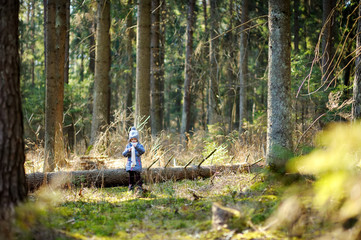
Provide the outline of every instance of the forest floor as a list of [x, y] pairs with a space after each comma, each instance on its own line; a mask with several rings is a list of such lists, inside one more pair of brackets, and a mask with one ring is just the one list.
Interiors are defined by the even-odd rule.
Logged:
[[[285, 186], [285, 182], [270, 176], [262, 169], [252, 173], [223, 173], [208, 179], [186, 180], [175, 182], [170, 181], [162, 183], [145, 184], [146, 191], [142, 194], [131, 192], [125, 187], [103, 188], [79, 188], [56, 190], [45, 188], [41, 189], [29, 196], [29, 202], [18, 209], [17, 224], [17, 239], [309, 239], [317, 234], [316, 226], [308, 228], [307, 232], [302, 233], [302, 238], [297, 238], [292, 230], [285, 228], [273, 228], [272, 218], [284, 197], [284, 193], [290, 186]], [[227, 227], [212, 227], [212, 207], [215, 203], [240, 212], [235, 222]]]
[[[216, 175], [209, 179], [198, 179], [194, 181], [187, 180], [176, 182], [155, 183], [150, 185], [145, 184], [146, 191], [141, 195], [128, 191], [127, 187], [101, 188], [76, 188], [64, 190], [41, 189], [30, 195], [29, 202], [18, 209], [18, 215], [17, 226], [19, 239], [284, 239], [288, 236], [280, 231], [269, 230], [263, 227], [266, 221], [277, 207], [284, 191], [283, 185], [273, 180], [269, 182], [261, 171], [256, 173], [228, 174]], [[215, 203], [240, 211], [239, 224], [232, 228], [212, 228], [212, 205]]]
[[[281, 176], [276, 176], [268, 171], [260, 162], [257, 168], [245, 173], [218, 173], [210, 178], [145, 184], [146, 191], [142, 194], [128, 192], [127, 187], [97, 188], [73, 187], [69, 189], [52, 189], [50, 185], [30, 194], [27, 202], [18, 207], [16, 214], [15, 239], [49, 240], [56, 239], [150, 239], [154, 240], [165, 239], [208, 239], [213, 240], [260, 239], [309, 239], [326, 240], [333, 239], [352, 240], [361, 239], [361, 165], [360, 161], [361, 147], [361, 123], [350, 125], [336, 125], [318, 136], [319, 148], [301, 147], [298, 154], [287, 163], [287, 173]], [[182, 166], [195, 157], [202, 159], [216, 149], [209, 162], [202, 165], [230, 164], [230, 162], [255, 162], [263, 157], [261, 144], [251, 147], [234, 138], [230, 142], [229, 151], [223, 145], [219, 146], [213, 141], [203, 141], [203, 135], [194, 138], [188, 152], [178, 151], [176, 146], [170, 154], [175, 156], [174, 166]], [[26, 173], [41, 171], [43, 163], [41, 149], [27, 156]], [[233, 214], [226, 226], [215, 226], [217, 218], [214, 209], [219, 206]], [[150, 166], [158, 157], [154, 155], [161, 147], [152, 148], [153, 144], [149, 140], [146, 144], [150, 150], [144, 155], [144, 166]], [[108, 169], [124, 168], [124, 161], [119, 160], [116, 154], [108, 154], [113, 158], [106, 161]], [[79, 156], [68, 169], [60, 169], [66, 171], [77, 170], [81, 165]], [[158, 161], [159, 166], [164, 166], [165, 162]], [[165, 146], [169, 145], [167, 141], [161, 141]], [[115, 142], [114, 146], [124, 145]]]

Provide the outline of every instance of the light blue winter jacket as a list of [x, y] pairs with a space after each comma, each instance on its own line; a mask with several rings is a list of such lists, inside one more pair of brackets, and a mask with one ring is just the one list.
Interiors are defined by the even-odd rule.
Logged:
[[143, 145], [138, 142], [138, 143], [135, 148], [136, 160], [136, 166], [132, 168], [131, 165], [131, 150], [132, 144], [130, 143], [128, 143], [126, 147], [124, 153], [123, 151], [123, 156], [128, 158], [127, 160], [126, 167], [126, 171], [136, 171], [141, 172], [142, 170], [141, 155], [144, 154], [145, 150], [143, 146]]

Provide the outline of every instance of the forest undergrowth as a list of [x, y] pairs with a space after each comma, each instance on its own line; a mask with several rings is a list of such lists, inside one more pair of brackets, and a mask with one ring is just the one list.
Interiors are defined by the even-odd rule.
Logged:
[[[128, 192], [126, 187], [104, 188], [79, 188], [55, 190], [48, 188], [43, 188], [30, 195], [28, 203], [18, 208], [17, 225], [19, 239], [224, 239], [229, 236], [235, 239], [271, 238], [285, 236], [282, 232], [258, 230], [258, 226], [264, 222], [272, 213], [278, 204], [284, 188], [267, 181], [262, 173], [256, 173], [241, 174], [225, 173], [208, 179], [186, 180], [178, 182], [155, 183], [150, 185], [144, 185], [147, 190], [141, 197], [133, 192]], [[241, 233], [234, 229], [212, 229], [212, 206], [214, 202], [242, 211], [242, 219], [249, 228]]]
[[[16, 236], [20, 239], [352, 239], [361, 239], [361, 208], [359, 204], [361, 197], [360, 151], [361, 147], [361, 122], [351, 124], [335, 124], [320, 132], [315, 139], [309, 140], [314, 142], [313, 146], [299, 148], [299, 152], [288, 163], [286, 175], [273, 175], [262, 163], [256, 172], [234, 173], [225, 172], [216, 174], [210, 178], [145, 184], [146, 191], [141, 195], [126, 191], [127, 187], [103, 188], [89, 188], [74, 186], [68, 189], [55, 189], [45, 187], [29, 195], [29, 201], [17, 209]], [[178, 135], [163, 134], [155, 140], [143, 132], [141, 140], [148, 151], [143, 158], [145, 168], [156, 161], [155, 167], [162, 167], [170, 158], [173, 165], [182, 166], [194, 157], [194, 164], [217, 149], [204, 165], [251, 163], [264, 157], [264, 132], [258, 128], [251, 129], [241, 135], [234, 133], [224, 134], [221, 127], [215, 127], [207, 133], [200, 131], [192, 134], [185, 146]], [[121, 154], [126, 141], [126, 132], [108, 131], [108, 145], [100, 142], [85, 153], [94, 156], [107, 156], [107, 161], [117, 161], [117, 165], [113, 163], [103, 166], [108, 168], [121, 167], [123, 160]], [[230, 223], [223, 227], [214, 227], [214, 207], [215, 203], [237, 212]], [[77, 170], [78, 164], [70, 164], [57, 170]], [[40, 166], [41, 162], [34, 164], [28, 158], [26, 165], [36, 171], [36, 164]], [[77, 161], [78, 156], [70, 161]]]
[[[140, 141], [146, 149], [145, 153], [142, 157], [142, 165], [146, 168], [152, 165], [153, 167], [174, 166], [185, 166], [191, 159], [193, 165], [197, 164], [203, 159], [212, 154], [202, 165], [210, 165], [235, 164], [246, 162], [251, 163], [265, 157], [265, 140], [266, 136], [265, 119], [260, 117], [261, 121], [249, 124], [244, 132], [240, 135], [238, 131], [228, 132], [225, 126], [217, 125], [208, 126], [207, 131], [203, 130], [198, 130], [185, 135], [170, 131], [163, 131], [155, 137], [150, 134], [148, 130], [141, 125], [138, 129], [140, 133]], [[100, 134], [98, 139], [94, 145], [87, 145], [85, 139], [79, 141], [73, 146], [66, 145], [66, 165], [61, 166], [57, 165], [55, 171], [66, 171], [81, 170], [82, 159], [90, 157], [100, 161], [98, 168], [125, 168], [126, 159], [122, 155], [128, 140], [128, 130], [125, 125], [129, 120], [124, 117], [124, 113], [117, 113], [114, 122], [110, 124], [106, 131]], [[44, 158], [44, 149], [41, 142], [27, 139], [26, 143], [26, 161], [25, 165], [26, 173], [39, 172], [43, 172]]]

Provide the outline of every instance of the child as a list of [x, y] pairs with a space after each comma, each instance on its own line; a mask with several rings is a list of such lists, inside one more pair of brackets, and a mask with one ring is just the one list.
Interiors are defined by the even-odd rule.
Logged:
[[132, 127], [130, 132], [129, 133], [129, 138], [128, 140], [129, 142], [126, 147], [124, 153], [123, 151], [123, 156], [128, 158], [126, 166], [126, 170], [129, 174], [129, 186], [128, 190], [130, 191], [134, 190], [134, 187], [137, 186], [139, 191], [142, 191], [142, 181], [141, 177], [142, 165], [140, 155], [142, 155], [145, 151], [143, 145], [139, 143], [139, 134], [135, 127]]

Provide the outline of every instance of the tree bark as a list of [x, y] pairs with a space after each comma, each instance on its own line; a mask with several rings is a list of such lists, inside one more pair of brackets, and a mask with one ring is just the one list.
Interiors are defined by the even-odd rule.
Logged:
[[[32, 191], [37, 189], [45, 183], [60, 187], [66, 187], [70, 185], [81, 186], [110, 187], [123, 186], [127, 186], [129, 183], [128, 173], [123, 169], [104, 169], [102, 170], [79, 171], [65, 172], [61, 172], [43, 173], [39, 172], [28, 174], [26, 176], [28, 187], [28, 189]], [[173, 181], [188, 179], [208, 178], [219, 172], [227, 172], [232, 173], [252, 171], [260, 167], [258, 165], [252, 164], [243, 164], [241, 165], [213, 166], [193, 167], [183, 168], [185, 167], [169, 168], [150, 168], [152, 169], [142, 171], [142, 176], [147, 184], [156, 182]]]
[[181, 134], [188, 133], [190, 129], [191, 101], [191, 87], [193, 80], [192, 60], [193, 56], [193, 37], [195, 18], [195, 4], [196, 6], [195, 0], [190, 0], [188, 3], [187, 27], [186, 53], [185, 64], [185, 72], [184, 87], [183, 104], [182, 113], [181, 130]]
[[291, 76], [290, 59], [291, 47], [290, 24], [290, 0], [269, 0], [269, 65], [268, 88], [268, 112], [267, 135], [267, 164], [274, 170], [279, 171], [283, 171], [290, 151], [292, 150], [291, 96]]
[[[203, 129], [207, 129], [207, 123], [208, 113], [207, 109], [208, 97], [208, 93], [209, 91], [207, 87], [207, 82], [209, 78], [209, 74], [207, 70], [204, 74], [204, 78], [202, 79], [200, 84], [201, 86], [201, 96], [202, 100], [201, 111], [201, 124], [203, 127]], [[209, 40], [208, 20], [207, 7], [207, 2], [206, 0], [202, 0], [203, 11], [204, 25], [204, 29], [205, 41]], [[211, 44], [205, 44], [204, 48], [203, 49], [203, 54], [202, 59], [204, 62], [204, 66], [209, 66], [209, 45]]]
[[7, 0], [0, 2], [0, 96], [0, 185], [0, 239], [11, 239], [11, 225], [15, 210], [16, 205], [25, 200], [27, 193], [24, 165], [25, 160], [23, 134], [23, 120], [21, 103], [20, 82], [19, 36], [18, 34], [19, 20], [19, 0]]
[[160, 73], [161, 75], [160, 62], [160, 16], [161, 8], [159, 0], [152, 0], [151, 7], [151, 20], [152, 24], [151, 29], [151, 73], [150, 79], [151, 85], [151, 132], [154, 137], [162, 130], [163, 126], [163, 120], [161, 95], [163, 94], [161, 88], [161, 80]]
[[[151, 20], [150, 15], [150, 10], [151, 4], [150, 0], [141, 0], [138, 7], [137, 32], [137, 52], [136, 61], [137, 65], [136, 70], [136, 108], [135, 125], [138, 126], [145, 121], [146, 121], [150, 114], [150, 24]], [[145, 128], [148, 129], [150, 125], [148, 120], [145, 124]]]
[[160, 48], [159, 55], [160, 53], [159, 59], [160, 57], [160, 71], [159, 75], [160, 87], [160, 107], [161, 105], [160, 112], [160, 118], [162, 119], [162, 123], [161, 127], [162, 131], [165, 127], [165, 100], [164, 102], [165, 94], [164, 90], [165, 86], [165, 56], [165, 48], [166, 40], [165, 36], [166, 32], [166, 24], [167, 16], [166, 1], [162, 1], [161, 6], [161, 12], [160, 17], [161, 21], [160, 26]]
[[70, 28], [70, 0], [66, 0], [66, 30], [65, 49], [65, 57], [64, 76], [64, 83], [68, 84], [69, 82], [69, 46]]
[[100, 133], [103, 132], [109, 123], [110, 105], [109, 103], [110, 91], [109, 87], [110, 83], [109, 77], [110, 65], [110, 36], [109, 32], [110, 26], [110, 0], [97, 0], [97, 4], [98, 8], [97, 13], [97, 23], [96, 46], [96, 52], [94, 84], [93, 103], [93, 113], [92, 117], [91, 138], [91, 144], [95, 143]]
[[240, 90], [239, 94], [240, 98], [239, 103], [239, 132], [242, 133], [243, 131], [243, 124], [246, 117], [246, 99], [247, 101], [246, 94], [246, 85], [248, 81], [248, 55], [247, 51], [248, 45], [248, 24], [244, 24], [248, 21], [248, 0], [242, 0], [242, 8], [241, 23], [242, 25], [240, 29], [241, 33], [240, 40], [240, 55], [239, 78]]
[[224, 98], [225, 98], [224, 102], [225, 102], [223, 110], [225, 118], [225, 122], [226, 122], [228, 126], [227, 130], [229, 134], [233, 129], [234, 124], [233, 111], [235, 107], [236, 103], [236, 97], [237, 99], [236, 92], [237, 86], [238, 78], [238, 74], [239, 68], [234, 66], [238, 66], [238, 56], [236, 57], [237, 48], [236, 43], [237, 39], [235, 35], [233, 30], [234, 26], [234, 18], [235, 20], [234, 11], [235, 5], [233, 0], [230, 0], [228, 5], [229, 17], [229, 23], [227, 33], [224, 38], [225, 38], [224, 44], [227, 58], [226, 63], [226, 76], [227, 80], [226, 81], [227, 87]]
[[[90, 33], [89, 40], [89, 69], [90, 73], [94, 74], [95, 72], [95, 58], [96, 46], [95, 42], [96, 30], [97, 26], [95, 17], [93, 17], [93, 19], [89, 24], [89, 29]], [[89, 11], [91, 11], [90, 9]]]
[[47, 4], [46, 39], [46, 89], [45, 124], [45, 156], [44, 171], [53, 171], [57, 165], [61, 166], [65, 164], [63, 134], [63, 110], [64, 88], [64, 77], [65, 55], [65, 42], [67, 29], [66, 20], [66, 6], [67, 0], [56, 1], [54, 0], [48, 0]]
[[35, 0], [33, 0], [31, 4], [31, 29], [32, 27], [31, 34], [31, 50], [33, 58], [31, 60], [31, 86], [34, 87], [35, 85], [35, 48], [36, 50], [35, 43], [36, 43], [35, 38], [35, 25], [36, 27], [35, 18], [35, 9], [36, 3], [35, 5]]
[[208, 100], [208, 124], [212, 125], [218, 123], [220, 120], [220, 115], [218, 103], [219, 102], [218, 81], [218, 35], [217, 37], [218, 31], [218, 17], [217, 0], [210, 0], [210, 18], [211, 22], [210, 37], [210, 44], [209, 48], [210, 66], [209, 87]]
[[[127, 68], [128, 70], [126, 74], [126, 98], [125, 102], [126, 102], [127, 124], [127, 129], [131, 127], [133, 121], [131, 121], [133, 112], [133, 91], [134, 87], [133, 82], [134, 61], [133, 56], [133, 42], [134, 38], [133, 21], [133, 14], [131, 13], [129, 14], [128, 14], [126, 23], [127, 27], [126, 36], [127, 34], [126, 45], [126, 50], [128, 59], [127, 60]], [[128, 0], [127, 7], [130, 12], [133, 6], [133, 0]]]
[[[359, 17], [357, 21], [356, 44], [356, 50], [355, 69], [355, 73], [353, 87], [353, 93], [352, 112], [352, 117], [353, 121], [354, 121], [361, 118], [361, 64], [361, 35], [360, 37], [361, 31], [361, 7], [359, 4], [358, 14]], [[361, 4], [361, 1], [358, 3]]]

